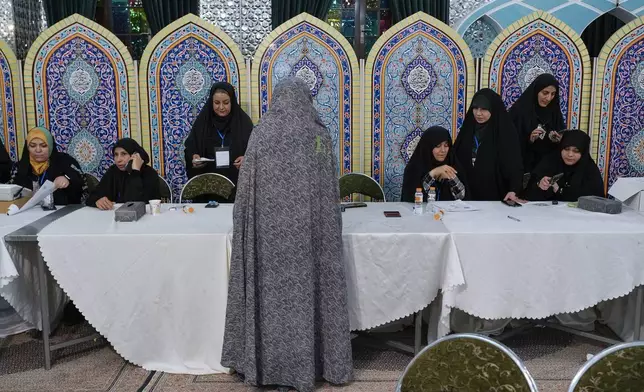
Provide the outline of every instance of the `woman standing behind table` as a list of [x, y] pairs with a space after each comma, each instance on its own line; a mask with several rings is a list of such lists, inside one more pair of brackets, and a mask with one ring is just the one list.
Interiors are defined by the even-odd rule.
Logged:
[[[243, 161], [249, 139], [253, 126], [251, 119], [243, 110], [238, 103], [234, 88], [231, 84], [224, 82], [218, 82], [211, 87], [209, 97], [197, 118], [188, 137], [185, 142], [185, 159], [188, 178], [205, 173], [218, 173], [228, 178], [236, 185], [238, 174]], [[215, 159], [216, 151], [220, 151], [220, 156], [225, 156], [227, 150], [229, 158], [227, 161], [213, 162], [197, 162], [202, 158]]]
[[552, 74], [541, 74], [536, 78], [513, 105], [509, 111], [513, 122], [518, 132], [522, 148], [524, 169], [526, 173], [530, 173], [542, 159], [551, 153], [557, 151], [557, 146], [562, 136], [560, 131], [565, 128], [565, 122], [560, 108], [559, 83]]
[[134, 201], [142, 201], [146, 203], [150, 200], [160, 199], [160, 182], [157, 172], [148, 165], [149, 157], [147, 153], [134, 139], [125, 138], [118, 141], [112, 148], [115, 163], [110, 167], [86, 202], [87, 206], [96, 207], [102, 210], [111, 210], [115, 203], [122, 203]]
[[416, 188], [422, 188], [425, 202], [427, 199], [427, 192], [431, 187], [435, 188], [437, 201], [444, 200], [462, 200], [469, 196], [467, 189], [465, 171], [457, 160], [452, 148], [452, 137], [447, 129], [436, 126], [427, 129], [421, 137], [415, 150], [404, 171], [401, 200], [405, 202], [414, 202]]
[[522, 188], [523, 171], [521, 162], [520, 147], [517, 135], [500, 96], [492, 90], [487, 88], [479, 91], [474, 95], [472, 103], [467, 113], [454, 145], [454, 149], [457, 160], [464, 166], [470, 192], [469, 200], [479, 201], [493, 201], [510, 200], [516, 202], [520, 202], [518, 195]]
[[[558, 151], [544, 158], [534, 171], [527, 195], [529, 200], [536, 201], [553, 200], [574, 202], [581, 196], [604, 196], [603, 182], [599, 169], [589, 154], [590, 144], [590, 137], [581, 130], [570, 130], [564, 132]], [[560, 174], [564, 175], [551, 185], [551, 179]]]
[[342, 384], [349, 381], [352, 371], [352, 359], [347, 294], [341, 237], [342, 227], [339, 205], [340, 196], [331, 138], [319, 119], [307, 84], [299, 79], [291, 78], [280, 82], [274, 89], [270, 108], [252, 135], [241, 171], [234, 211], [234, 229], [225, 331], [221, 363], [243, 375], [247, 383], [254, 385], [278, 385], [281, 391], [293, 387], [302, 392], [314, 391], [316, 380], [324, 379], [334, 384]]
[[17, 185], [22, 186], [35, 192], [48, 180], [52, 182], [57, 189], [53, 194], [53, 200], [55, 205], [80, 204], [87, 197], [87, 187], [80, 166], [77, 161], [68, 154], [58, 151], [54, 140], [50, 132], [45, 127], [35, 127], [28, 132], [23, 153], [11, 182]]

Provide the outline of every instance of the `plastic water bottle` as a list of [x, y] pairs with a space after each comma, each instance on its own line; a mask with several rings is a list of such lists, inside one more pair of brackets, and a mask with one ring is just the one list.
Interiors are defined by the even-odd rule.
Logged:
[[414, 209], [414, 211], [413, 209], [415, 215], [422, 215], [423, 213], [423, 195], [422, 188], [416, 188], [415, 196]]
[[431, 204], [435, 202], [436, 200], [436, 192], [435, 187], [430, 187], [429, 191], [427, 192], [428, 194], [428, 204]]

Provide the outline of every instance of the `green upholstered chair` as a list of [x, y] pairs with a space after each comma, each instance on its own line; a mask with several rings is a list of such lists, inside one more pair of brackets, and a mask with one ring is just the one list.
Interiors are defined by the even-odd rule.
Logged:
[[497, 391], [536, 392], [537, 388], [533, 379], [518, 357], [508, 348], [502, 344], [485, 336], [472, 334], [455, 334], [440, 339], [425, 347], [411, 362], [405, 370], [399, 381], [396, 392], [480, 392]]
[[167, 182], [163, 177], [159, 176], [159, 182], [160, 196], [163, 203], [172, 203], [173, 201], [173, 197], [171, 189], [168, 183]]
[[214, 173], [206, 173], [195, 176], [186, 183], [182, 190], [179, 201], [179, 205], [185, 200], [191, 200], [204, 195], [215, 195], [227, 199], [230, 197], [235, 187], [232, 181], [226, 177], [222, 175]]
[[618, 344], [606, 349], [592, 358], [581, 368], [573, 379], [569, 388], [568, 392], [644, 392], [644, 341], [633, 342]]
[[87, 185], [88, 192], [91, 193], [95, 190], [99, 183], [99, 181], [96, 177], [91, 174], [87, 173], [84, 173], [83, 176], [85, 181]]
[[339, 178], [340, 195], [342, 199], [357, 193], [369, 197], [374, 200], [386, 201], [383, 189], [374, 179], [364, 174], [358, 173], [349, 173]]

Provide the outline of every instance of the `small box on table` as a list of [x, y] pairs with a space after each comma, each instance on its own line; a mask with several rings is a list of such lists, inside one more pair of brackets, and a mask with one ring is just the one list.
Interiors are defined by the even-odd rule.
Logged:
[[128, 202], [125, 203], [115, 211], [115, 221], [120, 222], [134, 222], [139, 220], [146, 212], [146, 203], [142, 202]]
[[619, 177], [609, 190], [608, 194], [637, 211], [644, 211], [644, 177], [633, 177], [629, 178], [623, 177]]

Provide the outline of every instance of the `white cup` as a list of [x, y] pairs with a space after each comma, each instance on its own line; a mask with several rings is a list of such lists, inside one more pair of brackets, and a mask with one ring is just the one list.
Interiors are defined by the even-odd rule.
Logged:
[[149, 200], [149, 202], [151, 213], [154, 217], [154, 215], [159, 215], [161, 212], [161, 200]]

